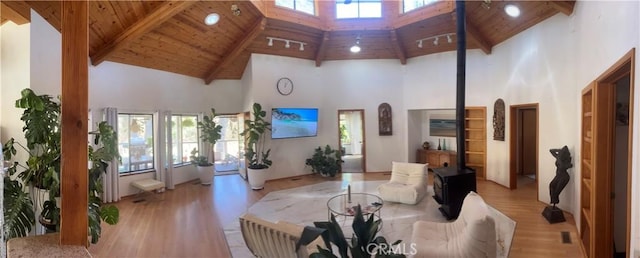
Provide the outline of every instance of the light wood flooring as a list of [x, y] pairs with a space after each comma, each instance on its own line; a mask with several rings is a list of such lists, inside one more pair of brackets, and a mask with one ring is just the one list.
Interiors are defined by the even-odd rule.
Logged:
[[[95, 257], [230, 257], [223, 231], [224, 226], [234, 221], [252, 205], [269, 192], [322, 182], [328, 179], [312, 175], [269, 181], [263, 190], [253, 191], [244, 180], [237, 175], [215, 176], [213, 186], [204, 186], [191, 182], [179, 185], [174, 189], [161, 194], [164, 200], [154, 200], [150, 198], [142, 202], [134, 202], [134, 198], [125, 198], [116, 204], [120, 211], [120, 222], [115, 226], [104, 225], [102, 236], [98, 244], [89, 247], [90, 253]], [[478, 180], [478, 191], [485, 201], [517, 222], [516, 230], [509, 257], [583, 257], [573, 217], [565, 212], [566, 223], [550, 224], [540, 215], [546, 204], [537, 201], [534, 182], [519, 184], [519, 189], [512, 191], [493, 182]], [[341, 174], [328, 180], [387, 180], [390, 173], [359, 173], [357, 174]], [[569, 232], [572, 244], [562, 244], [561, 231]], [[429, 181], [433, 182], [431, 175]]]

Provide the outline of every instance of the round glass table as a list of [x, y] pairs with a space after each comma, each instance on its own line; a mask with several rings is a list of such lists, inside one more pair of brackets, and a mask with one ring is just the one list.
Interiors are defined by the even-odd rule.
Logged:
[[357, 206], [360, 204], [363, 215], [373, 215], [380, 218], [380, 211], [383, 205], [383, 200], [378, 196], [366, 193], [353, 193], [349, 194], [340, 194], [331, 198], [327, 201], [328, 213], [328, 219], [331, 220], [331, 215], [338, 216], [355, 216]]

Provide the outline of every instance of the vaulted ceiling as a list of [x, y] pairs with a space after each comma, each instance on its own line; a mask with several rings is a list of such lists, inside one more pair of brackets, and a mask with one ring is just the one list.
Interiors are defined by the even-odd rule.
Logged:
[[[316, 15], [310, 15], [274, 5], [274, 1], [252, 0], [245, 1], [90, 1], [89, 8], [90, 59], [93, 65], [100, 65], [104, 60], [161, 70], [201, 78], [207, 83], [217, 79], [240, 79], [251, 54], [256, 53], [285, 56], [314, 60], [317, 66], [328, 60], [369, 59], [397, 59], [399, 64], [405, 64], [408, 58], [455, 50], [455, 36], [449, 44], [444, 36], [435, 46], [431, 37], [456, 32], [455, 3], [451, 1], [442, 1], [405, 13], [401, 12], [402, 0], [383, 0], [382, 18], [353, 19], [335, 19], [336, 1], [316, 1]], [[466, 2], [468, 49], [479, 49], [489, 56], [493, 46], [558, 13], [569, 15], [573, 12], [575, 1], [507, 1], [486, 0]], [[60, 31], [60, 1], [1, 1], [1, 23], [10, 20], [18, 24], [30, 21], [29, 9], [34, 9], [54, 27]], [[304, 50], [300, 50], [299, 44], [291, 44], [291, 48], [285, 48], [285, 42], [276, 40], [269, 47], [267, 36], [304, 42]], [[518, 5], [522, 14], [516, 19], [506, 15], [504, 9], [507, 4]], [[219, 13], [220, 21], [212, 26], [204, 25], [204, 18], [211, 13]], [[349, 48], [356, 42], [356, 37], [360, 37], [361, 53], [350, 53]], [[419, 47], [417, 40], [431, 38]], [[234, 5], [240, 10], [239, 15], [231, 9]]]

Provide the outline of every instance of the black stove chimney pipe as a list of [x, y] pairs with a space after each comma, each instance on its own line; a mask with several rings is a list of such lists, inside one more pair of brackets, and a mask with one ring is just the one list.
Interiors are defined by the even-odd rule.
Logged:
[[457, 165], [458, 171], [465, 171], [466, 167], [465, 154], [465, 101], [466, 55], [466, 34], [465, 29], [466, 25], [465, 8], [465, 2], [460, 0], [456, 0], [456, 16], [457, 30], [456, 34], [457, 42], [457, 77], [456, 100], [456, 130], [457, 138], [456, 136], [457, 150]]

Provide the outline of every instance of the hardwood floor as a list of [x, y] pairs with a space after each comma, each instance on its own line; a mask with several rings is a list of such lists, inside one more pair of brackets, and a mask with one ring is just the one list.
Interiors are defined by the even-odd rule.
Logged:
[[[304, 176], [277, 180], [268, 182], [262, 191], [252, 191], [247, 183], [236, 174], [226, 176], [216, 176], [212, 186], [202, 186], [196, 183], [186, 183], [162, 194], [163, 200], [146, 199], [150, 201], [135, 202], [134, 198], [126, 198], [115, 204], [120, 210], [120, 221], [116, 226], [103, 225], [102, 237], [98, 244], [89, 247], [90, 253], [95, 257], [230, 257], [223, 231], [224, 226], [234, 221], [252, 205], [269, 192], [322, 182], [328, 179], [317, 176]], [[512, 191], [493, 182], [478, 180], [478, 191], [485, 201], [517, 222], [516, 230], [509, 257], [583, 257], [573, 217], [565, 213], [567, 222], [550, 225], [541, 215], [545, 205], [535, 199], [536, 190], [533, 184], [520, 185], [519, 189]], [[389, 172], [388, 173], [343, 174], [328, 180], [385, 180], [389, 178]], [[562, 244], [561, 231], [569, 232], [572, 244]], [[428, 182], [433, 182], [431, 175]]]

